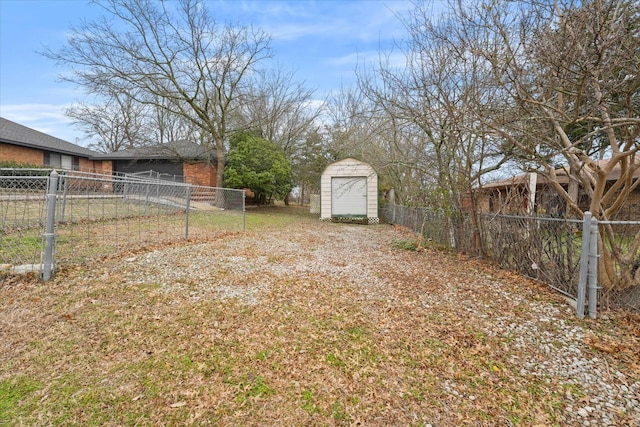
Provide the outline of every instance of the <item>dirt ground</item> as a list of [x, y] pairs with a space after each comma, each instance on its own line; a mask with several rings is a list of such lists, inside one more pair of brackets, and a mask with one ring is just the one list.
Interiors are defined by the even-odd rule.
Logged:
[[331, 224], [303, 218], [242, 233], [228, 233], [207, 241], [144, 248], [60, 271], [46, 284], [31, 276], [0, 277], [0, 425], [371, 425], [424, 426], [495, 425], [582, 426], [619, 425], [640, 426], [640, 317], [628, 312], [602, 312], [597, 320], [579, 320], [562, 296], [540, 284], [467, 257], [433, 249], [415, 248], [416, 237], [404, 229], [388, 225]]

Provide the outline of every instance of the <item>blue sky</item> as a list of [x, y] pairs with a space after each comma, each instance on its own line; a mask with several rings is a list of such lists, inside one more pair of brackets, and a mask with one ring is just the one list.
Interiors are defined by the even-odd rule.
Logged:
[[[412, 7], [411, 2], [402, 0], [365, 0], [351, 1], [329, 0], [303, 1], [223, 1], [203, 0], [218, 20], [235, 22], [259, 27], [271, 35], [277, 63], [284, 67], [295, 71], [296, 80], [305, 81], [308, 87], [316, 89], [316, 98], [321, 99], [331, 91], [353, 83], [355, 78], [354, 69], [357, 63], [376, 61], [380, 49], [387, 50], [404, 36], [404, 29], [395, 14], [403, 14]], [[65, 44], [68, 30], [82, 19], [93, 19], [101, 13], [100, 8], [83, 0], [0, 0], [0, 116], [68, 141], [83, 144], [80, 133], [64, 115], [64, 109], [85, 96], [81, 90], [71, 85], [58, 82], [56, 77], [64, 71], [39, 53], [45, 47], [56, 50]]]

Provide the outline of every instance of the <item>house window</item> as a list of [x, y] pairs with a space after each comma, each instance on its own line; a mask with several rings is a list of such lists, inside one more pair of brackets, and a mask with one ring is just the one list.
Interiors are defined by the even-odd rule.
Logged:
[[46, 152], [44, 154], [44, 164], [45, 166], [56, 167], [61, 167], [61, 165], [60, 154], [56, 153]]
[[73, 159], [71, 156], [61, 155], [61, 166], [63, 169], [70, 170], [73, 168]]
[[75, 159], [71, 156], [61, 154], [52, 152], [44, 152], [44, 165], [55, 168], [71, 169], [74, 167]]

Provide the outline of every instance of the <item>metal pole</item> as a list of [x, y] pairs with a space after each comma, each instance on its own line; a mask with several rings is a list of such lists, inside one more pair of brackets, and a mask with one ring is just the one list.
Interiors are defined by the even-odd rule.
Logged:
[[191, 186], [187, 186], [186, 197], [186, 206], [185, 211], [186, 209], [185, 216], [186, 214], [185, 229], [185, 239], [188, 239], [189, 235], [189, 214], [190, 208], [191, 190]]
[[147, 214], [147, 209], [149, 202], [150, 184], [148, 183], [147, 182], [146, 187], [145, 201], [144, 212], [145, 217]]
[[42, 268], [41, 276], [44, 281], [48, 281], [51, 277], [54, 263], [53, 255], [54, 249], [55, 212], [56, 204], [56, 198], [58, 182], [58, 174], [55, 170], [51, 172], [49, 180], [49, 186], [47, 194], [47, 208], [46, 229], [43, 235], [45, 242], [45, 247], [44, 260]]
[[66, 209], [67, 194], [68, 184], [68, 175], [64, 175], [59, 178], [63, 181], [63, 184], [62, 206], [61, 214], [59, 220], [59, 222], [64, 221]]
[[246, 231], [246, 194], [244, 190], [242, 192], [242, 200], [243, 220], [243, 231]]
[[582, 227], [582, 246], [580, 260], [580, 264], [578, 288], [576, 304], [576, 314], [580, 319], [584, 318], [584, 309], [586, 293], [588, 268], [589, 264], [589, 253], [590, 231], [592, 216], [590, 211], [585, 212]]
[[591, 224], [590, 232], [589, 255], [588, 293], [588, 306], [589, 318], [596, 319], [597, 299], [598, 255], [598, 220], [593, 217]]

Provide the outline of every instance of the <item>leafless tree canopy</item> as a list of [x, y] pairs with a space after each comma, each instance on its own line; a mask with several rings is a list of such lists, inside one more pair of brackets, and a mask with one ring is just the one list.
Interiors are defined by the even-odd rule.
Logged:
[[[640, 166], [640, 159], [637, 154], [640, 147], [640, 7], [637, 3], [614, 0], [595, 0], [579, 3], [567, 2], [516, 4], [495, 1], [475, 10], [477, 18], [465, 26], [494, 29], [492, 36], [504, 46], [500, 51], [483, 50], [484, 59], [491, 65], [499, 89], [508, 103], [504, 118], [481, 114], [482, 122], [504, 140], [504, 145], [522, 164], [544, 172], [566, 203], [570, 215], [583, 215], [578, 203], [578, 188], [582, 189], [590, 201], [589, 210], [599, 219], [612, 220], [630, 193], [640, 185], [640, 180], [632, 178]], [[623, 255], [610, 227], [605, 227], [600, 244], [603, 249], [601, 261], [601, 283], [608, 287], [626, 287], [632, 284], [631, 273], [640, 245], [640, 234], [636, 235], [630, 250]], [[560, 184], [557, 173], [559, 163], [571, 180], [567, 189]], [[611, 184], [609, 177], [615, 168], [621, 176]], [[603, 157], [611, 159], [605, 164], [597, 161]]]
[[219, 164], [217, 181], [221, 183], [224, 170], [225, 141], [233, 126], [230, 119], [240, 107], [240, 100], [250, 86], [250, 79], [264, 60], [271, 57], [270, 37], [262, 31], [254, 28], [219, 24], [203, 5], [191, 0], [181, 0], [177, 2], [157, 2], [149, 0], [108, 0], [95, 2], [105, 11], [105, 16], [95, 21], [86, 21], [72, 29], [67, 45], [58, 52], [46, 51], [46, 55], [70, 69], [62, 78], [76, 83], [92, 94], [125, 94], [138, 104], [151, 106], [187, 120], [200, 130], [208, 143], [215, 147]]

